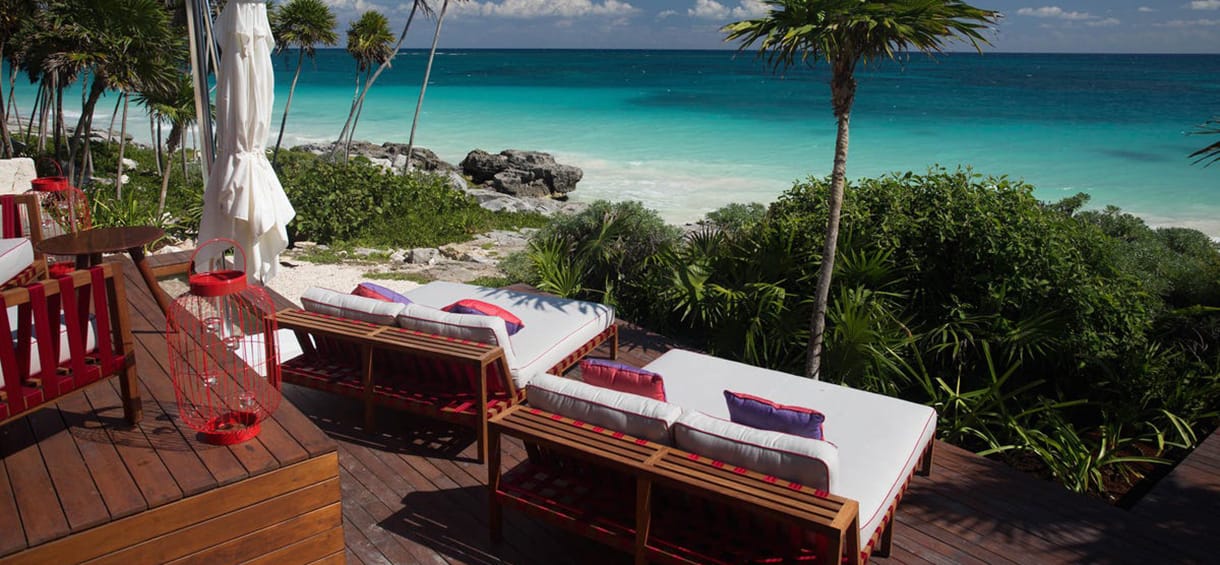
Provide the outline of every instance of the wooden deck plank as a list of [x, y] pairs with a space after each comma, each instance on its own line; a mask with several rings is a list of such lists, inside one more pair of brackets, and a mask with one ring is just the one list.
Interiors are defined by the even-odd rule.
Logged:
[[0, 557], [27, 547], [27, 541], [20, 518], [18, 505], [9, 478], [7, 457], [0, 459]]
[[60, 504], [47, 468], [31, 430], [27, 417], [4, 426], [3, 441], [10, 482], [16, 500], [18, 513], [28, 545], [34, 545], [66, 535], [71, 531], [68, 521]]
[[[114, 472], [124, 465], [114, 446], [107, 438], [104, 427], [110, 425], [127, 426], [119, 409], [113, 417], [94, 412], [84, 395], [71, 393], [58, 402], [58, 406], [77, 448], [81, 454], [109, 514], [111, 520], [116, 520], [146, 509], [148, 505], [131, 475], [125, 472]], [[109, 422], [103, 422], [101, 418], [106, 418]]]
[[47, 469], [71, 531], [79, 531], [110, 521], [110, 515], [85, 462], [70, 434], [65, 432], [64, 421], [57, 408], [47, 408], [28, 415], [34, 436], [45, 461], [54, 461]]

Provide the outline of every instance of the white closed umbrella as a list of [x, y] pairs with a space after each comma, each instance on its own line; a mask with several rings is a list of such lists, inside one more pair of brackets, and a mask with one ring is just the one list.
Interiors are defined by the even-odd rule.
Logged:
[[[271, 55], [274, 46], [264, 2], [260, 0], [230, 0], [216, 21], [214, 28], [221, 52], [216, 82], [216, 155], [204, 194], [204, 206], [199, 235], [199, 243], [218, 237], [233, 239], [245, 249], [247, 256], [246, 270], [250, 276], [264, 283], [276, 275], [278, 256], [288, 245], [286, 226], [295, 216], [295, 212], [266, 156], [265, 150], [273, 111], [274, 83]], [[213, 258], [202, 256], [197, 258], [201, 262]]]

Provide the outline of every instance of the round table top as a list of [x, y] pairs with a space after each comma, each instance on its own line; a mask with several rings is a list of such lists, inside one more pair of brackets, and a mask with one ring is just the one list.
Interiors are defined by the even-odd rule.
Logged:
[[39, 251], [53, 255], [78, 255], [119, 252], [141, 247], [166, 235], [163, 229], [151, 226], [131, 226], [129, 227], [112, 227], [96, 228], [52, 237], [39, 242], [36, 246]]

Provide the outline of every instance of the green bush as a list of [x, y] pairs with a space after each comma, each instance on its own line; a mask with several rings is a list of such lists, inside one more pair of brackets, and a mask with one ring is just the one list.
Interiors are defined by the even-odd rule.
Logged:
[[391, 174], [359, 156], [347, 164], [329, 162], [304, 152], [282, 152], [277, 163], [281, 181], [297, 212], [297, 219], [288, 226], [293, 240], [308, 240], [326, 244], [341, 242], [400, 247], [433, 246], [469, 239], [472, 235], [492, 229], [510, 229], [542, 226], [546, 221], [540, 214], [491, 212], [480, 207], [471, 197], [451, 188], [444, 177], [419, 173], [404, 175]]
[[578, 214], [557, 217], [544, 227], [532, 238], [529, 253], [537, 271], [540, 288], [566, 296], [587, 298], [622, 307], [623, 315], [634, 318], [640, 312], [635, 308], [656, 306], [647, 296], [652, 287], [650, 266], [654, 258], [675, 244], [680, 230], [665, 224], [655, 212], [645, 208], [638, 202], [618, 202], [595, 201]]
[[[1082, 212], [1083, 194], [1050, 205], [1034, 199], [1030, 185], [963, 170], [933, 169], [924, 175], [904, 174], [861, 180], [848, 186], [824, 355], [825, 378], [934, 405], [941, 413], [946, 437], [998, 457], [1041, 461], [1048, 473], [1073, 489], [1096, 492], [1112, 478], [1131, 480], [1130, 465], [1158, 461], [1133, 450], [1137, 442], [1161, 450], [1192, 445], [1220, 407], [1220, 326], [1216, 303], [1220, 254], [1203, 233], [1177, 229], [1154, 230], [1118, 211]], [[532, 274], [543, 288], [561, 294], [616, 301], [622, 313], [655, 329], [692, 338], [714, 354], [796, 373], [802, 367], [826, 216], [827, 179], [811, 179], [794, 186], [763, 213], [754, 206], [730, 206], [711, 214], [703, 229], [677, 239], [639, 205], [599, 203], [585, 213], [547, 226], [531, 243]]]

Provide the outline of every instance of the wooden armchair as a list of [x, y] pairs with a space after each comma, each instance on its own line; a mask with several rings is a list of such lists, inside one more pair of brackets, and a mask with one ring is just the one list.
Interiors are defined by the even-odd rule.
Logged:
[[41, 204], [36, 194], [26, 193], [24, 194], [9, 194], [0, 196], [0, 272], [0, 290], [21, 286], [36, 280], [44, 279], [47, 275], [47, 263], [44, 255], [37, 251], [35, 244], [43, 239], [41, 215]]
[[125, 419], [133, 424], [141, 419], [141, 404], [135, 368], [134, 345], [131, 333], [121, 264], [106, 263], [92, 269], [76, 271], [57, 278], [3, 291], [5, 315], [0, 317], [0, 334], [13, 337], [0, 341], [0, 424], [16, 419], [62, 396], [112, 376], [119, 377]]

